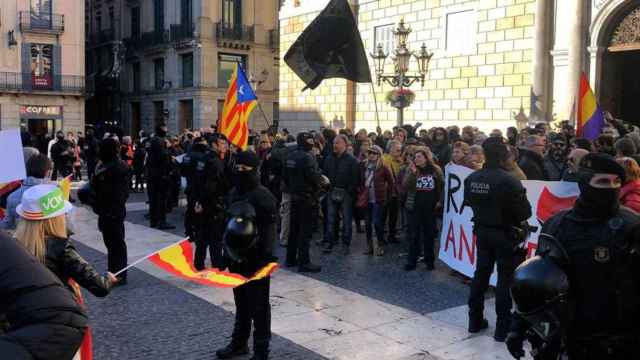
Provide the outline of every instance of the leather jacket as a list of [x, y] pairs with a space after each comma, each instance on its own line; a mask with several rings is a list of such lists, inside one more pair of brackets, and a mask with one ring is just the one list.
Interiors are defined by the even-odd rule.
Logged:
[[108, 295], [114, 284], [106, 277], [101, 275], [84, 259], [81, 256], [70, 241], [66, 239], [54, 238], [48, 238], [46, 241], [47, 248], [46, 263], [47, 268], [55, 274], [61, 280], [63, 284], [68, 285], [68, 280], [72, 279], [95, 296], [100, 297], [104, 297]]

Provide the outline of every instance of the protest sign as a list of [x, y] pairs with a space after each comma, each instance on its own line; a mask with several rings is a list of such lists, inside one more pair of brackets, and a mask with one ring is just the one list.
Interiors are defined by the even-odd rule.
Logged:
[[[439, 258], [453, 269], [469, 277], [473, 277], [477, 260], [476, 239], [473, 233], [473, 213], [471, 207], [463, 205], [464, 195], [464, 181], [474, 171], [465, 167], [450, 164], [446, 167], [445, 176], [444, 212], [440, 244]], [[579, 194], [579, 189], [576, 183], [564, 182], [522, 181], [523, 185], [527, 191], [527, 197], [531, 206], [533, 216], [527, 221], [533, 230], [526, 244], [529, 257], [534, 255], [543, 223], [559, 211], [572, 207]], [[495, 270], [490, 283], [496, 285]]]
[[0, 164], [2, 164], [2, 171], [0, 171], [0, 184], [7, 183], [17, 180], [22, 180], [26, 178], [26, 170], [20, 133], [19, 129], [0, 130]]

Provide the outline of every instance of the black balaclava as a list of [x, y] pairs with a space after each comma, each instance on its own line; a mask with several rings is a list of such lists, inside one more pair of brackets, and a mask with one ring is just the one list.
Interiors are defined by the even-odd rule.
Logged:
[[62, 132], [58, 132], [56, 135], [57, 140], [60, 141], [64, 140], [64, 134]]
[[607, 154], [601, 153], [592, 153], [587, 155], [582, 159], [577, 173], [578, 179], [578, 184], [581, 192], [574, 208], [578, 214], [586, 217], [605, 218], [613, 216], [620, 207], [619, 195], [620, 189], [604, 188], [606, 189], [591, 187], [590, 182], [596, 173], [619, 175], [623, 184], [625, 179], [625, 172], [623, 167], [617, 163], [613, 157]]
[[[236, 166], [233, 171], [232, 176], [233, 183], [239, 192], [242, 194], [246, 193], [256, 188], [261, 183], [258, 174], [258, 169], [260, 162], [258, 155], [251, 151], [242, 151], [236, 155]], [[244, 165], [252, 168], [252, 170], [246, 171], [241, 171], [237, 169], [237, 165]]]
[[296, 141], [298, 145], [302, 150], [307, 152], [312, 150], [314, 145], [308, 142], [309, 139], [313, 139], [312, 135], [306, 132], [302, 132], [298, 134]]

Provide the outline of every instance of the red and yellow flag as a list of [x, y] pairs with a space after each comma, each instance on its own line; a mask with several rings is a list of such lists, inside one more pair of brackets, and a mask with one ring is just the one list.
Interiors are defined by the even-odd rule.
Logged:
[[250, 85], [243, 70], [239, 64], [235, 64], [235, 69], [231, 78], [229, 87], [224, 104], [222, 116], [219, 120], [218, 127], [218, 131], [226, 136], [229, 141], [243, 150], [247, 147], [249, 134], [249, 118], [253, 110], [257, 104], [257, 97]]
[[22, 182], [20, 181], [11, 181], [13, 182], [4, 183], [0, 183], [0, 196], [7, 194], [12, 192], [21, 186]]
[[207, 286], [226, 288], [234, 288], [250, 281], [262, 279], [270, 275], [278, 269], [278, 263], [270, 263], [255, 273], [252, 277], [248, 278], [238, 274], [217, 270], [219, 269], [208, 269], [198, 272], [193, 265], [193, 247], [187, 238], [183, 241], [159, 251], [150, 257], [149, 260], [158, 267], [178, 277]]
[[72, 175], [69, 175], [59, 182], [59, 186], [62, 191], [65, 200], [69, 201], [71, 189]]

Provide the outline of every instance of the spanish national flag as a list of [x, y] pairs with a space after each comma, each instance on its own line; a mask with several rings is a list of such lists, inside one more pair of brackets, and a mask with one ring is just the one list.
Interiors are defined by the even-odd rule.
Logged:
[[218, 131], [226, 136], [229, 141], [243, 150], [247, 147], [249, 134], [249, 118], [253, 110], [257, 104], [257, 97], [250, 85], [242, 68], [236, 63], [234, 71], [230, 81], [230, 85], [227, 93], [221, 118], [218, 124]]
[[597, 100], [591, 88], [586, 75], [582, 72], [580, 82], [578, 103], [576, 132], [578, 137], [582, 137], [592, 141], [597, 139], [605, 125], [605, 117], [603, 111], [597, 103]]
[[159, 251], [149, 257], [149, 260], [158, 267], [174, 275], [184, 279], [204, 285], [222, 288], [234, 288], [250, 281], [262, 279], [270, 275], [278, 269], [278, 263], [270, 263], [255, 273], [250, 279], [238, 274], [222, 271], [215, 269], [209, 269], [199, 272], [193, 267], [193, 247], [187, 238], [173, 245]]

